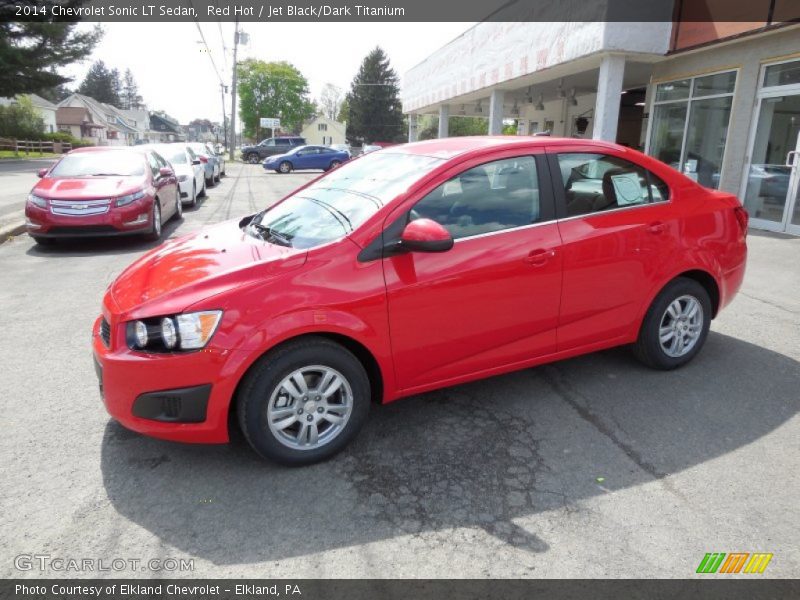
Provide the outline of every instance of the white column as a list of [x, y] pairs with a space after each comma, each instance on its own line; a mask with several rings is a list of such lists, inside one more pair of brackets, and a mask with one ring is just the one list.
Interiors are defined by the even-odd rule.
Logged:
[[410, 113], [408, 116], [408, 128], [409, 126], [408, 135], [408, 143], [416, 142], [418, 134], [417, 131], [417, 115], [414, 113]]
[[444, 138], [448, 137], [449, 133], [449, 105], [445, 104], [439, 106], [439, 108], [438, 138]]
[[598, 85], [594, 115], [593, 132], [593, 139], [615, 142], [617, 133], [621, 95], [622, 89], [625, 64], [625, 57], [617, 55], [607, 55], [602, 60], [599, 71]]
[[496, 89], [491, 92], [489, 114], [489, 126], [488, 131], [489, 135], [498, 135], [502, 134], [503, 122], [503, 114], [504, 92], [505, 91]]

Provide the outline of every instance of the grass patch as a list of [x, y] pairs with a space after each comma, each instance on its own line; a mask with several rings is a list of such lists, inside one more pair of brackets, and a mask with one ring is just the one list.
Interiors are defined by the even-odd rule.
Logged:
[[47, 152], [40, 153], [36, 152], [31, 152], [27, 154], [23, 152], [16, 153], [11, 150], [0, 150], [0, 159], [29, 159], [52, 158], [57, 158], [63, 155]]

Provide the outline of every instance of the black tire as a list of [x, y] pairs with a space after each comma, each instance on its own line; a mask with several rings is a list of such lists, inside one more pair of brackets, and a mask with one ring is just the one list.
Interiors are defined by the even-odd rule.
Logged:
[[[262, 457], [290, 466], [307, 465], [327, 459], [339, 452], [354, 438], [365, 422], [370, 406], [370, 384], [367, 374], [359, 360], [345, 348], [327, 339], [319, 337], [309, 337], [287, 343], [271, 351], [257, 361], [244, 378], [237, 394], [237, 416], [241, 430], [251, 446]], [[272, 432], [267, 422], [267, 411], [271, 398], [283, 379], [296, 370], [310, 365], [318, 365], [334, 369], [342, 375], [352, 389], [352, 410], [346, 423], [339, 433], [325, 444], [313, 449], [296, 449], [283, 444]], [[298, 416], [298, 423], [302, 422]]]
[[172, 218], [177, 221], [182, 220], [183, 216], [183, 204], [182, 202], [179, 187], [176, 191], [175, 211]]
[[[679, 367], [691, 361], [699, 352], [704, 344], [707, 337], [712, 316], [712, 307], [709, 295], [703, 286], [696, 281], [688, 278], [679, 277], [667, 284], [654, 300], [649, 309], [643, 321], [637, 341], [633, 347], [634, 354], [643, 363], [649, 367], [661, 370], [671, 370]], [[660, 330], [668, 308], [674, 301], [683, 297], [694, 298], [699, 304], [702, 311], [699, 335], [691, 348], [684, 354], [680, 356], [670, 356], [662, 346], [660, 339]]]
[[283, 161], [279, 164], [278, 169], [278, 171], [283, 174], [287, 174], [291, 172], [293, 168], [292, 164], [288, 161]]
[[215, 182], [218, 183], [221, 181], [221, 175], [219, 172], [214, 179]]
[[56, 239], [52, 238], [40, 237], [41, 236], [30, 235], [36, 244], [43, 246], [52, 246], [56, 244]]
[[337, 160], [332, 160], [328, 169], [329, 170], [335, 169], [337, 167], [341, 164], [341, 161]]
[[246, 156], [245, 160], [250, 164], [257, 164], [260, 162], [260, 158], [258, 154], [256, 153], [251, 153]]
[[153, 223], [150, 231], [145, 236], [148, 241], [159, 241], [162, 233], [161, 214], [160, 202], [156, 200], [153, 208], [154, 214]]
[[196, 208], [197, 204], [197, 200], [198, 196], [196, 186], [196, 182], [197, 181], [193, 182], [192, 194], [192, 198], [190, 203], [188, 204], [192, 208]]
[[205, 178], [206, 188], [213, 187], [214, 187], [215, 183], [213, 176], [212, 174], [212, 178]]
[[207, 187], [205, 178], [204, 177], [203, 183], [203, 187], [199, 194], [198, 193], [198, 197], [205, 198], [207, 197]]

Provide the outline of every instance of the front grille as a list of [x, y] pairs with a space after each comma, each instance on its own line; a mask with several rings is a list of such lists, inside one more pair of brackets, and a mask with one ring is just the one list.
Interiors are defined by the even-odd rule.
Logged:
[[98, 200], [50, 200], [52, 214], [66, 216], [73, 216], [77, 217], [104, 214], [109, 211], [111, 201], [108, 199], [102, 199]]
[[106, 346], [110, 348], [110, 325], [104, 317], [101, 320], [99, 333], [101, 338]]

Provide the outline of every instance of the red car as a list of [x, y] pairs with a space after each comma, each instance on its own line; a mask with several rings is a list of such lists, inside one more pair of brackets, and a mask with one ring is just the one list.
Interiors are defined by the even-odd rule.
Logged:
[[609, 143], [574, 139], [479, 137], [442, 139], [394, 147], [361, 157], [303, 186], [272, 207], [238, 221], [227, 222], [161, 245], [125, 270], [108, 289], [94, 331], [93, 348], [105, 404], [110, 414], [129, 429], [164, 439], [206, 443], [226, 442], [232, 410], [251, 445], [261, 455], [287, 464], [305, 464], [328, 457], [343, 448], [364, 423], [371, 402], [381, 402], [628, 343], [643, 362], [656, 369], [672, 369], [687, 363], [701, 350], [712, 320], [738, 291], [745, 271], [747, 215], [735, 196], [706, 189], [649, 156]]
[[163, 223], [172, 218], [182, 218], [182, 206], [177, 180], [172, 168], [160, 155], [151, 150], [122, 147], [92, 147], [73, 150], [48, 169], [41, 169], [38, 174], [41, 179], [32, 189], [25, 206], [27, 232], [38, 244], [51, 244], [56, 238], [143, 234], [153, 241], [161, 237]]

